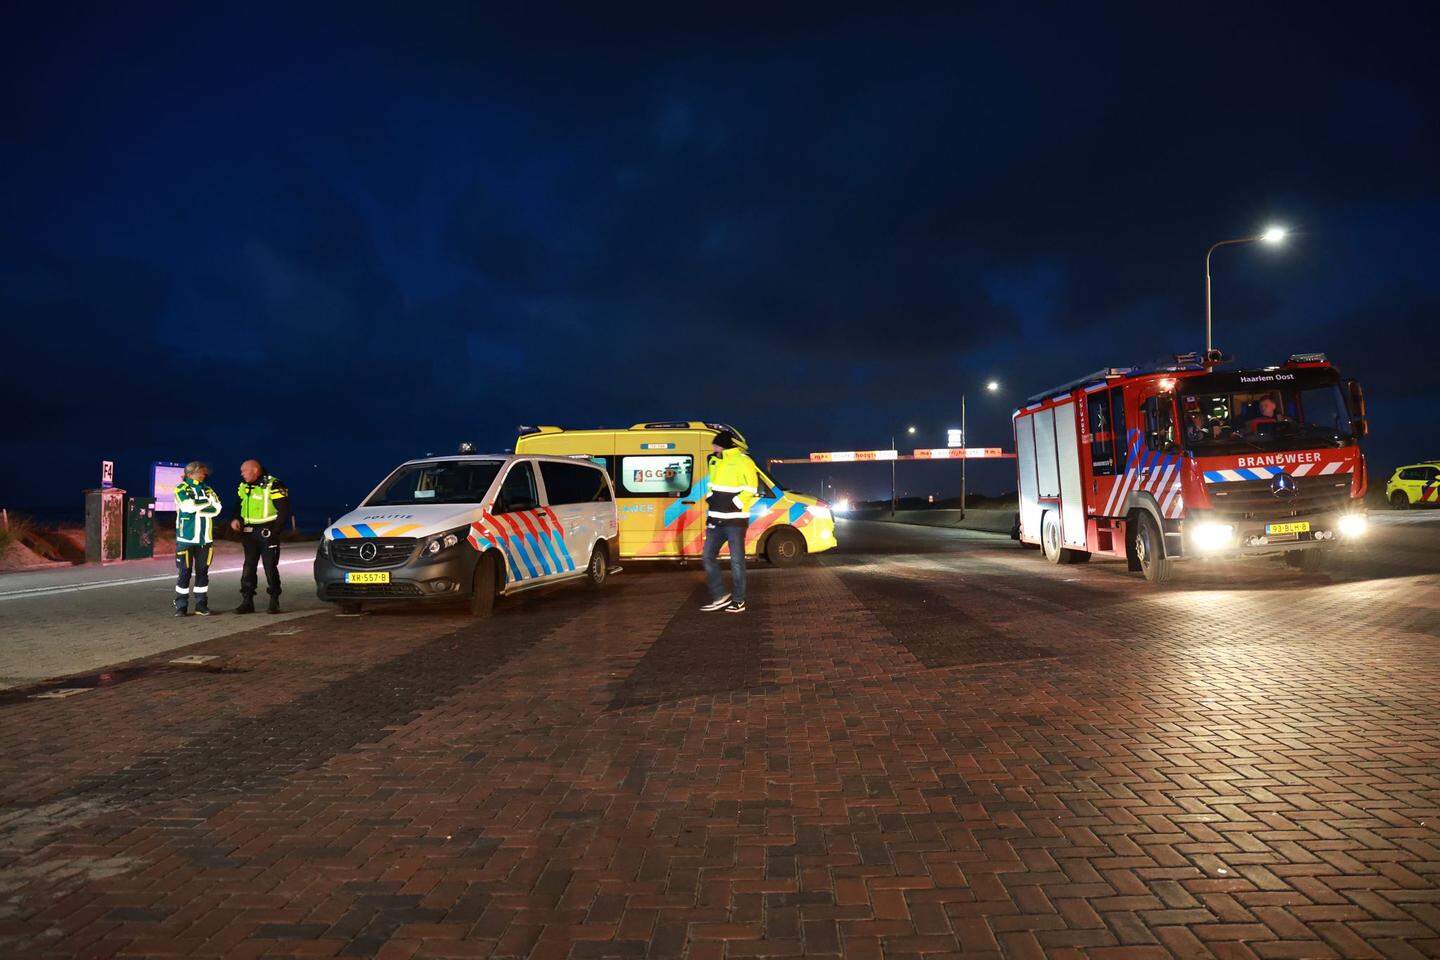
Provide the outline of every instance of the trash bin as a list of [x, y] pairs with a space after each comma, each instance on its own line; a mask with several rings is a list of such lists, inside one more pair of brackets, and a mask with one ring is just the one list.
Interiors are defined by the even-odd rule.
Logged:
[[118, 487], [85, 490], [86, 515], [85, 524], [86, 562], [103, 563], [121, 560], [123, 556], [124, 538], [125, 491]]
[[124, 527], [125, 536], [124, 549], [124, 559], [142, 559], [154, 557], [154, 535], [155, 531], [154, 514], [155, 499], [151, 497], [138, 497], [127, 497]]

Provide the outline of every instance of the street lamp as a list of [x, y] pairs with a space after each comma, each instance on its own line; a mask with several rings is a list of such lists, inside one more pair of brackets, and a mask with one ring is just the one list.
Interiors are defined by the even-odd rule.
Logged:
[[[891, 508], [891, 518], [895, 518], [896, 508], [896, 465], [899, 453], [894, 434], [892, 432], [890, 449], [896, 456], [891, 460], [892, 466], [892, 485]], [[906, 428], [906, 433], [912, 437], [916, 432], [916, 427], [912, 425]]]
[[1205, 271], [1206, 323], [1204, 363], [1209, 364], [1213, 362], [1212, 320], [1211, 301], [1211, 273], [1210, 268], [1211, 256], [1216, 249], [1225, 246], [1259, 242], [1274, 246], [1282, 244], [1288, 236], [1288, 229], [1278, 225], [1272, 225], [1259, 234], [1245, 237], [1221, 241], [1211, 245], [1206, 254]]
[[[961, 515], [960, 519], [964, 521], [966, 513], [968, 452], [962, 456], [962, 491], [960, 509]], [[966, 395], [962, 391], [961, 450], [968, 450], [968, 437], [966, 423]], [[990, 393], [998, 392], [1000, 384], [997, 380], [991, 379], [985, 383], [985, 390]]]

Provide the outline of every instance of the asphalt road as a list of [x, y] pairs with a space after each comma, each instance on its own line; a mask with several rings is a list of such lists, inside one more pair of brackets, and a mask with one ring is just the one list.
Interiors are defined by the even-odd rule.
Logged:
[[[91, 670], [253, 628], [252, 617], [229, 614], [238, 604], [242, 553], [238, 543], [220, 542], [210, 572], [211, 605], [217, 614], [209, 618], [173, 618], [175, 566], [173, 556], [101, 566], [89, 565], [0, 574], [0, 689], [23, 686], [63, 674]], [[314, 543], [294, 543], [282, 547], [282, 620], [325, 608], [316, 597], [310, 568], [315, 552]], [[260, 600], [266, 600], [262, 571]]]
[[[0, 702], [0, 956], [315, 956], [746, 957], [761, 956], [1420, 957], [1440, 954], [1440, 514], [1381, 514], [1374, 538], [1323, 574], [1301, 574], [1277, 562], [1185, 565], [1172, 586], [1156, 590], [1115, 562], [1056, 567], [1001, 537], [912, 526], [846, 522], [840, 550], [794, 570], [754, 569], [750, 613], [702, 615], [699, 571], [629, 567], [599, 596], [571, 587], [506, 602], [491, 621], [472, 623], [459, 610], [230, 619], [228, 632], [57, 687], [80, 692], [38, 700], [19, 690]], [[0, 616], [45, 609], [67, 644], [90, 629], [78, 598], [93, 594], [150, 608], [154, 583], [6, 599], [0, 580]], [[168, 664], [180, 652], [210, 657], [198, 671]]]

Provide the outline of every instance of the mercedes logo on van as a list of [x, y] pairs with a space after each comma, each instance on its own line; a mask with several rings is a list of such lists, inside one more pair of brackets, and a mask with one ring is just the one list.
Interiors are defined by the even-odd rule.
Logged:
[[1277, 498], [1286, 499], [1292, 499], [1298, 494], [1298, 487], [1294, 478], [1288, 474], [1282, 472], [1273, 479], [1270, 487], [1272, 495]]
[[366, 542], [359, 547], [358, 554], [361, 560], [369, 562], [374, 560], [378, 554], [378, 550], [375, 544]]

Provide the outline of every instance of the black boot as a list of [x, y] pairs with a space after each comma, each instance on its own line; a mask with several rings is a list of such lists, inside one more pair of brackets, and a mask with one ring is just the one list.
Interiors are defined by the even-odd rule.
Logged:
[[278, 595], [270, 595], [267, 609], [267, 613], [272, 614], [279, 614], [281, 611]]
[[240, 604], [234, 611], [235, 614], [250, 614], [255, 612], [254, 601], [253, 596], [243, 596]]
[[189, 615], [187, 608], [187, 606], [177, 602], [174, 609], [174, 617], [184, 617]]

